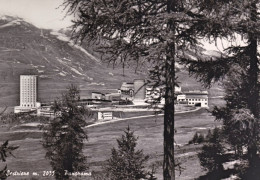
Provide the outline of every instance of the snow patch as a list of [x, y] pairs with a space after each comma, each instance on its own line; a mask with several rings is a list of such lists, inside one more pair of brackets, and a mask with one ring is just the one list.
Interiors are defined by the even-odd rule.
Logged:
[[54, 31], [52, 31], [51, 34], [56, 36], [57, 38], [58, 39], [65, 42], [69, 42], [67, 43], [72, 47], [74, 47], [78, 49], [83, 52], [93, 60], [99, 63], [100, 63], [100, 60], [92, 55], [86, 50], [80, 46], [73, 43], [73, 41], [71, 41], [69, 37], [68, 37], [64, 34]]
[[66, 74], [64, 71], [62, 72], [57, 73], [62, 76], [66, 76]]
[[67, 63], [60, 59], [56, 57], [56, 58], [59, 62], [67, 67], [72, 71], [77, 74], [82, 76], [86, 76], [80, 72], [76, 69], [70, 65], [67, 64]]
[[71, 62], [71, 60], [64, 57], [62, 59], [66, 60], [70, 62]]
[[1, 29], [8, 27], [19, 25], [21, 24], [20, 20], [15, 20], [13, 21], [12, 21], [0, 26], [0, 30]]

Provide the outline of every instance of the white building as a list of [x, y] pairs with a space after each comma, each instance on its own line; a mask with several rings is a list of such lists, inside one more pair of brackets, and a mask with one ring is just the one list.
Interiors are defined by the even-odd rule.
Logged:
[[186, 103], [188, 105], [193, 106], [208, 107], [208, 92], [206, 91], [186, 91], [179, 95], [177, 95], [177, 102], [180, 103]]
[[16, 106], [14, 111], [15, 113], [33, 111], [31, 110], [36, 110], [37, 107], [41, 105], [38, 103], [37, 102], [37, 76], [35, 75], [21, 75], [20, 78], [20, 106]]

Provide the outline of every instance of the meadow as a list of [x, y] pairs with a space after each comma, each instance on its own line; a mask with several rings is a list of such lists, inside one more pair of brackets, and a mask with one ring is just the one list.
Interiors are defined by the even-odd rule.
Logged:
[[[89, 139], [85, 143], [84, 153], [88, 158], [87, 162], [89, 166], [89, 172], [101, 172], [106, 159], [110, 157], [112, 147], [117, 147], [116, 139], [120, 137], [128, 124], [138, 138], [138, 142], [137, 149], [143, 149], [144, 153], [150, 156], [147, 166], [149, 169], [154, 164], [157, 168], [156, 177], [162, 179], [163, 140], [163, 116], [158, 116], [121, 121], [99, 125], [87, 128], [86, 129]], [[33, 172], [37, 172], [40, 176], [18, 176], [14, 176], [10, 179], [18, 179], [53, 179], [53, 177], [43, 176], [43, 172], [51, 169], [49, 161], [45, 159], [45, 151], [42, 146], [42, 132], [35, 126], [38, 124], [30, 124], [17, 125], [8, 129], [5, 127], [1, 127], [0, 142], [9, 139], [11, 144], [17, 145], [21, 146], [14, 152], [15, 157], [10, 156], [5, 163], [0, 163], [2, 168], [6, 164], [8, 164], [8, 169], [12, 171], [17, 171], [28, 172], [32, 175]], [[176, 149], [176, 157], [182, 164], [183, 169], [180, 175], [175, 179], [184, 180], [193, 179], [206, 173], [201, 168], [198, 159], [196, 155], [201, 145], [187, 145], [188, 141], [192, 138], [195, 132], [206, 134], [208, 130], [220, 125], [220, 122], [216, 122], [207, 110], [200, 109], [199, 111], [181, 114], [176, 114], [175, 119], [177, 132], [175, 138], [177, 144]], [[83, 177], [80, 179], [91, 179], [91, 177]]]

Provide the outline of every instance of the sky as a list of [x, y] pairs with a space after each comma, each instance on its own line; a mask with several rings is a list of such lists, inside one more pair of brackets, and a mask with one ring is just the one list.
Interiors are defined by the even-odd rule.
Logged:
[[22, 18], [28, 22], [31, 23], [37, 27], [45, 29], [50, 29], [57, 30], [68, 27], [72, 24], [71, 22], [72, 16], [69, 16], [65, 17], [66, 13], [67, 12], [63, 10], [63, 7], [58, 8], [63, 2], [65, 0], [0, 0], [0, 16], [4, 15], [15, 16]]

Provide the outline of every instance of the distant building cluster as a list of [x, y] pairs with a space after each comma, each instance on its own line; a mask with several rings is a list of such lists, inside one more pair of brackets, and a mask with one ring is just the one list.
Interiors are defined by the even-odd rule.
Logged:
[[[164, 104], [163, 92], [163, 88], [159, 88], [147, 87], [144, 79], [136, 79], [132, 82], [123, 82], [120, 88], [117, 92], [111, 93], [106, 93], [95, 91], [91, 92], [91, 98], [87, 99], [81, 99], [78, 103], [89, 108], [95, 109], [95, 111], [98, 111], [98, 119], [106, 120], [113, 117], [112, 113], [108, 111], [101, 111], [98, 109], [105, 107], [112, 107], [116, 105], [149, 105], [149, 103], [155, 103], [153, 102]], [[39, 102], [37, 102], [37, 94], [38, 88], [37, 75], [20, 75], [20, 106], [16, 106], [13, 111], [16, 113], [29, 112], [33, 112], [39, 116], [45, 116], [52, 117], [56, 116], [52, 108], [52, 103], [46, 104], [42, 104]], [[208, 91], [182, 91], [180, 87], [175, 87], [176, 99], [176, 104], [185, 104], [191, 106], [208, 107]]]
[[159, 102], [163, 103], [164, 101], [162, 97], [163, 92], [162, 88], [156, 87], [158, 88], [151, 87], [146, 85], [146, 83], [144, 79], [135, 79], [133, 83], [127, 82], [123, 82], [121, 88], [118, 90], [124, 95], [129, 95], [132, 100], [134, 104], [141, 104], [148, 103]]

